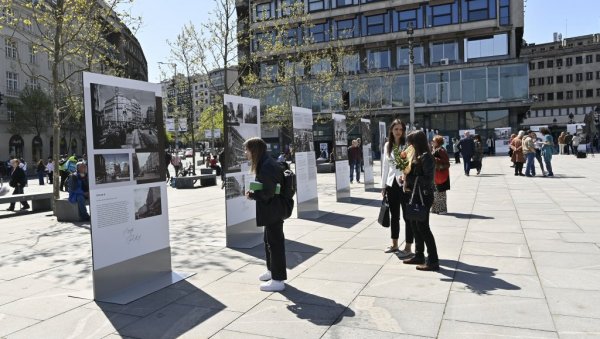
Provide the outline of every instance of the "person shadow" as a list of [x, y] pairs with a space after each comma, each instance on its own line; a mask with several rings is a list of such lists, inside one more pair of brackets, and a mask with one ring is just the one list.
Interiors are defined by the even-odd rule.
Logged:
[[330, 326], [339, 323], [345, 317], [355, 317], [355, 312], [347, 306], [338, 303], [334, 300], [306, 292], [298, 289], [291, 285], [286, 285], [286, 289], [278, 293], [293, 304], [287, 305], [287, 309], [291, 312], [295, 314], [297, 318], [310, 321], [312, 323], [319, 326]]
[[479, 295], [485, 295], [491, 292], [501, 290], [521, 290], [521, 287], [517, 286], [495, 276], [498, 269], [490, 267], [471, 265], [460, 261], [450, 260], [440, 260], [440, 273], [448, 277], [440, 279], [443, 281], [459, 283], [464, 285], [466, 289]]

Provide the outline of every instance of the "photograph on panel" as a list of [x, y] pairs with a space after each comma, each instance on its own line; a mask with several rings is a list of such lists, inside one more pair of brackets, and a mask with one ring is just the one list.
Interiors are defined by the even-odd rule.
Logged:
[[159, 181], [161, 180], [160, 161], [160, 157], [158, 152], [140, 152], [132, 154], [132, 162], [134, 179], [139, 183], [143, 183]]
[[298, 129], [294, 128], [294, 150], [296, 153], [301, 152], [314, 152], [313, 132], [312, 129]]
[[129, 154], [125, 153], [120, 153], [118, 154], [98, 154], [94, 155], [95, 181], [96, 185], [123, 182], [128, 182], [130, 179], [130, 171]]
[[161, 186], [156, 186], [152, 187], [137, 188], [134, 190], [135, 218], [137, 220], [157, 216], [162, 214], [161, 195]]
[[99, 84], [91, 84], [92, 124], [94, 149], [141, 149], [158, 151], [158, 142], [156, 116], [156, 100], [154, 92]]

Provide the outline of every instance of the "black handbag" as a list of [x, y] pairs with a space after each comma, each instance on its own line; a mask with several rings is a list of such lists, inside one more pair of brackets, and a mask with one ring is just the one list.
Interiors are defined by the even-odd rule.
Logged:
[[389, 204], [387, 198], [387, 196], [385, 196], [382, 201], [378, 218], [378, 222], [381, 226], [386, 227], [390, 227], [390, 217]]
[[[410, 221], [417, 221], [421, 222], [426, 220], [428, 216], [429, 212], [429, 208], [425, 206], [422, 193], [420, 188], [418, 185], [418, 176], [415, 181], [415, 185], [413, 187], [413, 191], [410, 199], [406, 206], [405, 212], [405, 218]], [[418, 191], [420, 200], [417, 202], [414, 200], [416, 191]]]

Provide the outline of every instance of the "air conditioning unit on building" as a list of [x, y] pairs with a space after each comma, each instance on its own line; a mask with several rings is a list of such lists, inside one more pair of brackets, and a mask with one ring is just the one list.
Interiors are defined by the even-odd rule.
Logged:
[[441, 59], [440, 60], [440, 64], [443, 65], [449, 65], [449, 59], [447, 58], [443, 58]]

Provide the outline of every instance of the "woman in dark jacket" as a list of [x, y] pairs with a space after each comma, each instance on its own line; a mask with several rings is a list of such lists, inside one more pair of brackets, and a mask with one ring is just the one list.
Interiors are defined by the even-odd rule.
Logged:
[[44, 164], [42, 159], [41, 158], [37, 164], [36, 170], [38, 175], [39, 185], [44, 185], [44, 180], [46, 167]]
[[[27, 183], [27, 178], [25, 173], [23, 169], [19, 166], [20, 162], [18, 159], [14, 159], [10, 162], [12, 167], [11, 170], [9, 186], [14, 187], [13, 195], [24, 194], [24, 187]], [[21, 210], [25, 210], [30, 208], [30, 207], [27, 201], [21, 201], [22, 206]], [[15, 203], [16, 202], [12, 202], [7, 210], [14, 211]]]
[[283, 185], [283, 169], [266, 151], [266, 144], [262, 139], [254, 137], [247, 140], [244, 144], [247, 159], [251, 161], [251, 171], [256, 174], [256, 181], [262, 184], [262, 188], [245, 192], [248, 199], [256, 200], [256, 216], [257, 226], [265, 226], [264, 233], [264, 238], [267, 267], [268, 271], [259, 276], [259, 280], [266, 281], [259, 287], [263, 291], [272, 292], [285, 290], [285, 281], [287, 279], [285, 249], [285, 240], [283, 230], [283, 212], [285, 208], [283, 198], [276, 193], [277, 184]]
[[[422, 203], [428, 212], [425, 220], [421, 221], [409, 220], [415, 237], [415, 257], [402, 261], [406, 264], [411, 264], [418, 265], [415, 269], [425, 271], [435, 271], [439, 270], [439, 262], [435, 240], [429, 226], [429, 211], [433, 203], [434, 181], [435, 160], [429, 149], [426, 135], [421, 131], [414, 131], [407, 135], [407, 144], [412, 145], [415, 150], [410, 173], [406, 176], [404, 190], [412, 192], [413, 190], [420, 189], [423, 199]], [[427, 246], [428, 256], [426, 262], [424, 254], [424, 246]], [[415, 191], [415, 199], [420, 199], [418, 191]]]

